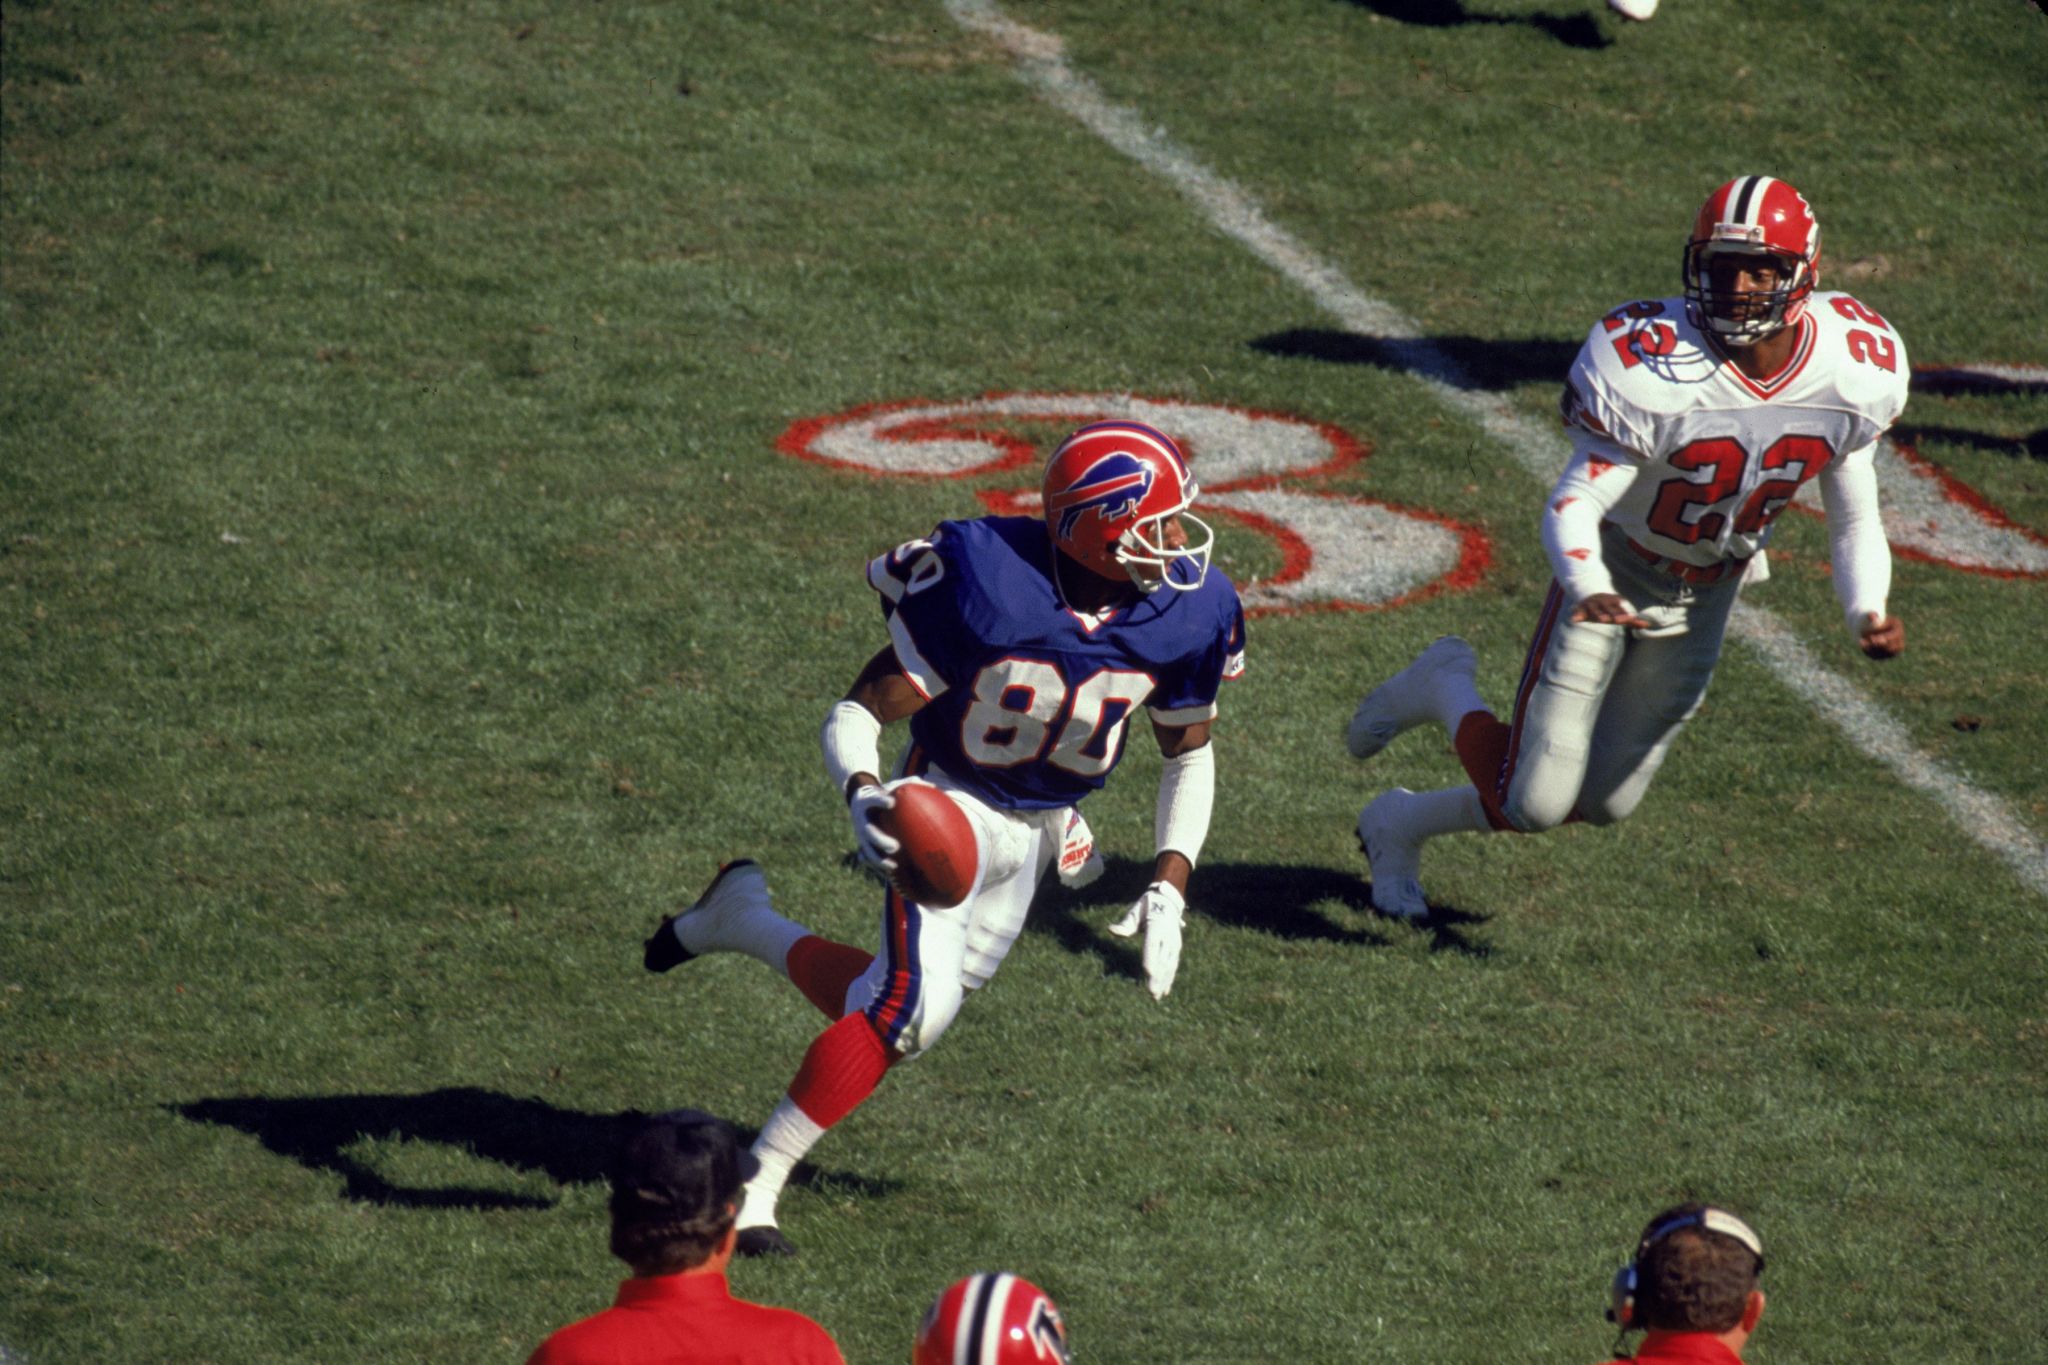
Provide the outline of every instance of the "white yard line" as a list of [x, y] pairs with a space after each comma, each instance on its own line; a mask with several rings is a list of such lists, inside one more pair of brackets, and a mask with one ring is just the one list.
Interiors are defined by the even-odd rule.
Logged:
[[[1471, 387], [1458, 364], [1431, 341], [1414, 320], [1351, 283], [1338, 268], [1270, 219], [1244, 191], [1209, 168], [1134, 110], [1109, 101], [1094, 83], [1068, 66], [1059, 37], [1011, 21], [992, 0], [947, 0], [947, 9], [960, 26], [990, 38], [1013, 56], [1020, 78], [1119, 152], [1171, 183], [1218, 228], [1291, 281], [1348, 330], [1377, 341], [1388, 361], [1426, 384], [1443, 404], [1475, 422], [1545, 487], [1552, 483], [1570, 451], [1566, 440], [1552, 424], [1531, 419], [1499, 395]], [[1745, 601], [1738, 606], [1730, 628], [1777, 677], [1870, 757], [1890, 769], [1903, 783], [1938, 800], [1964, 833], [2003, 860], [2033, 892], [2048, 897], [2048, 849], [2003, 801], [1916, 747], [1908, 730], [1848, 680], [1826, 669], [1775, 614]]]

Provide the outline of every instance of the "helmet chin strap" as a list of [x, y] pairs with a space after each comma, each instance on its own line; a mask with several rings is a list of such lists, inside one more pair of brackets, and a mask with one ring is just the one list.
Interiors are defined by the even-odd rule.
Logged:
[[1756, 322], [1747, 322], [1730, 326], [1721, 326], [1722, 319], [1714, 318], [1710, 314], [1710, 327], [1717, 339], [1724, 344], [1744, 348], [1758, 344], [1783, 331], [1787, 324], [1782, 318], [1765, 325], [1759, 330]]
[[[1120, 545], [1117, 550], [1117, 560], [1128, 575], [1133, 586], [1143, 595], [1152, 596], [1170, 577], [1170, 565], [1162, 565], [1156, 557], [1131, 555], [1126, 548]], [[1156, 576], [1142, 573], [1139, 566], [1156, 571]]]
[[[1055, 546], [1052, 550], [1053, 576], [1057, 596], [1064, 609], [1081, 615], [1094, 615], [1120, 604], [1115, 601], [1105, 601], [1092, 606], [1077, 606], [1067, 591], [1064, 578], [1069, 571], [1086, 575], [1086, 579], [1102, 582], [1112, 590], [1123, 586], [1080, 563]], [[1126, 586], [1141, 593], [1146, 590], [1133, 578]]]

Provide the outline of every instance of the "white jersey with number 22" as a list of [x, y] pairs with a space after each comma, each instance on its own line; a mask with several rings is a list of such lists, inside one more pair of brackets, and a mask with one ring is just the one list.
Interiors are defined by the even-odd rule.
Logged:
[[1880, 315], [1844, 292], [1815, 292], [1798, 322], [1796, 350], [1777, 375], [1759, 382], [1741, 373], [1690, 320], [1684, 300], [1673, 298], [1624, 304], [1594, 326], [1574, 362], [1561, 406], [1564, 420], [1593, 480], [1605, 466], [1626, 462], [1637, 467], [1631, 484], [1606, 514], [1640, 547], [1700, 567], [1753, 555], [1767, 539], [1769, 525], [1805, 482], [1837, 462], [1835, 473], [1872, 461], [1874, 443], [1904, 409], [1910, 376], [1903, 342]]

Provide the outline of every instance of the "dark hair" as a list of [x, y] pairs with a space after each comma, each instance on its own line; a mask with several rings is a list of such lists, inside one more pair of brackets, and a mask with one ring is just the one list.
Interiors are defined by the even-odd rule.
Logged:
[[[1724, 1332], [1740, 1325], [1750, 1293], [1756, 1289], [1762, 1260], [1738, 1238], [1702, 1225], [1682, 1226], [1662, 1236], [1640, 1252], [1637, 1261], [1638, 1277], [1637, 1296], [1642, 1326], [1667, 1331]], [[1673, 1221], [1704, 1213], [1706, 1204], [1687, 1204], [1666, 1211], [1652, 1220], [1644, 1236]]]
[[610, 1251], [642, 1276], [675, 1273], [703, 1263], [717, 1249], [735, 1218], [734, 1204], [753, 1163], [729, 1125], [711, 1115], [687, 1109], [650, 1118], [634, 1117], [624, 1121], [612, 1171]]

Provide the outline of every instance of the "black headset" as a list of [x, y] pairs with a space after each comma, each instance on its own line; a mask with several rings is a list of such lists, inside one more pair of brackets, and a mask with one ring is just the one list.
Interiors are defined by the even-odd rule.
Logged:
[[1641, 1328], [1637, 1299], [1640, 1262], [1651, 1249], [1669, 1235], [1690, 1227], [1698, 1227], [1732, 1237], [1743, 1245], [1756, 1257], [1758, 1274], [1763, 1270], [1764, 1256], [1760, 1238], [1747, 1224], [1731, 1213], [1709, 1206], [1695, 1211], [1676, 1215], [1646, 1229], [1630, 1262], [1619, 1269], [1614, 1276], [1606, 1318], [1624, 1333]]

